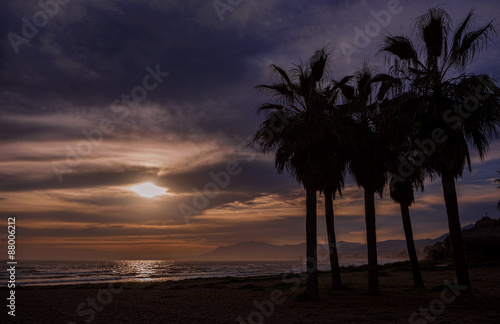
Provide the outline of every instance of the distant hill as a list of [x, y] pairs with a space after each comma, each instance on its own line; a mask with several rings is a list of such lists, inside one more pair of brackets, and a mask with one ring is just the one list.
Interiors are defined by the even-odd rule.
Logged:
[[250, 260], [260, 260], [264, 261], [273, 260], [295, 260], [304, 254], [306, 244], [288, 245], [279, 246], [261, 242], [248, 241], [250, 242], [243, 242], [228, 246], [222, 246], [198, 258], [200, 260], [226, 261], [229, 260], [239, 260], [243, 261]]
[[[449, 234], [450, 233], [445, 233], [447, 234], [444, 234], [438, 238], [437, 237], [436, 241], [443, 242], [445, 239]], [[464, 227], [462, 227], [462, 231], [467, 230], [474, 228], [474, 224], [470, 224]]]
[[[305, 243], [290, 245], [275, 245], [263, 242], [247, 241], [249, 242], [242, 242], [232, 245], [218, 247], [210, 252], [196, 258], [197, 260], [204, 261], [274, 261], [296, 260], [299, 258], [305, 258], [305, 253], [306, 247]], [[406, 240], [386, 240], [388, 241], [377, 242], [378, 257], [382, 259], [406, 259]], [[339, 257], [345, 260], [353, 259], [362, 259], [366, 258], [366, 244], [341, 241], [337, 243]], [[419, 253], [419, 257], [424, 257], [423, 250], [426, 246], [430, 246], [439, 241], [443, 241], [449, 234], [445, 234], [435, 239], [423, 239], [415, 240], [415, 247]], [[328, 244], [318, 244], [318, 258], [321, 260], [328, 258]], [[469, 229], [475, 225], [471, 224], [462, 229]]]

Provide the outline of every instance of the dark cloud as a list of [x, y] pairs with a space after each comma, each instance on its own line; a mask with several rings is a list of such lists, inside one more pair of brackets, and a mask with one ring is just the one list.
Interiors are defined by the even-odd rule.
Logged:
[[[249, 162], [244, 160], [230, 160], [213, 165], [209, 165], [194, 169], [185, 172], [173, 174], [166, 174], [158, 179], [158, 183], [170, 188], [174, 192], [193, 192], [193, 189], [204, 191], [205, 186], [210, 183], [215, 183], [220, 189], [236, 192], [265, 193], [283, 193], [295, 190], [298, 186], [287, 174], [277, 175], [272, 163], [268, 161], [261, 161], [257, 160]], [[228, 170], [234, 174], [235, 175], [228, 174]]]
[[55, 175], [41, 179], [37, 176], [15, 175], [0, 174], [1, 183], [0, 184], [0, 191], [11, 192], [21, 191], [42, 190], [73, 189], [98, 187], [107, 186], [131, 184], [154, 179], [156, 174], [159, 170], [156, 168], [149, 168], [140, 166], [134, 167], [129, 167], [117, 165], [114, 170], [99, 171], [95, 172], [82, 170], [76, 172], [64, 174], [63, 181], [59, 181]]
[[23, 141], [49, 141], [75, 139], [82, 138], [81, 129], [70, 124], [66, 123], [58, 123], [53, 121], [49, 123], [35, 120], [23, 119], [19, 118], [17, 119], [4, 119], [0, 120], [0, 136], [2, 142]]
[[[19, 232], [26, 240], [38, 237], [67, 238], [65, 237], [81, 238], [101, 238], [106, 237], [106, 239], [121, 242], [123, 237], [134, 237], [141, 236], [145, 238], [149, 237], [159, 241], [180, 240], [187, 242], [201, 240], [209, 244], [225, 242], [232, 243], [248, 240], [267, 240], [271, 237], [294, 237], [303, 235], [303, 217], [296, 217], [284, 216], [277, 219], [261, 221], [239, 221], [211, 224], [212, 226], [200, 228], [194, 233], [189, 225], [179, 223], [175, 220], [165, 220], [147, 227], [136, 226], [132, 223], [124, 225], [109, 225], [105, 223], [99, 223], [97, 219], [94, 224], [78, 227], [72, 227], [69, 223], [63, 231], [57, 228], [42, 228], [38, 229], [24, 228]], [[78, 217], [88, 219], [90, 215], [68, 213], [66, 217], [68, 223], [72, 219], [76, 219], [72, 222], [78, 222]], [[16, 214], [17, 219], [29, 219], [24, 215]], [[59, 215], [57, 217], [47, 219], [61, 221]], [[38, 217], [49, 216], [44, 214], [37, 214]], [[123, 244], [130, 244], [130, 242], [123, 242]], [[170, 225], [168, 228], [160, 227]]]
[[[250, 240], [300, 242], [303, 238], [303, 200], [301, 187], [286, 174], [277, 175], [272, 161], [261, 156], [251, 161], [245, 160], [252, 155], [237, 152], [240, 144], [248, 141], [262, 119], [255, 110], [265, 99], [254, 89], [255, 85], [272, 81], [268, 67], [272, 62], [290, 70], [295, 63], [303, 62], [316, 50], [328, 44], [333, 53], [331, 66], [337, 79], [359, 67], [366, 58], [386, 71], [385, 62], [374, 56], [383, 33], [409, 34], [411, 19], [428, 9], [428, 4], [420, 1], [401, 0], [402, 12], [391, 17], [391, 21], [347, 62], [339, 45], [343, 42], [354, 45], [358, 28], [363, 31], [375, 12], [387, 9], [388, 1], [275, 0], [262, 2], [245, 1], [221, 22], [210, 1], [73, 0], [59, 8], [59, 12], [15, 53], [7, 36], [11, 31], [22, 36], [23, 18], [31, 19], [40, 8], [38, 1], [3, 1], [0, 6], [0, 94], [0, 186], [2, 205], [13, 207], [25, 198], [51, 201], [51, 210], [28, 211], [16, 205], [17, 211], [9, 214], [34, 224], [41, 221], [75, 225], [61, 228], [42, 225], [22, 229], [29, 238], [46, 236], [56, 238], [139, 235], [161, 237], [163, 241], [204, 242], [215, 244]], [[494, 215], [496, 187], [490, 182], [500, 168], [497, 142], [492, 147], [489, 160], [482, 164], [474, 163], [472, 174], [466, 173], [458, 185], [462, 221], [467, 224], [486, 213]], [[425, 193], [418, 194], [412, 213], [415, 233], [430, 233], [447, 227], [440, 182], [427, 183]], [[344, 197], [336, 200], [339, 234], [363, 232], [362, 193], [348, 178]], [[105, 118], [113, 121], [114, 131], [104, 134], [102, 145], [84, 158], [81, 164], [63, 169], [61, 183], [52, 169], [53, 163], [66, 164], [67, 146], [74, 150], [79, 142], [88, 140], [81, 131], [95, 129]], [[236, 161], [242, 172], [229, 176], [227, 185], [201, 209], [191, 216], [189, 226], [179, 214], [179, 205], [191, 206], [198, 193], [217, 181], [210, 175], [226, 172], [229, 161]], [[386, 236], [401, 235], [399, 213], [387, 207], [388, 197], [377, 201], [379, 227]], [[493, 44], [471, 65], [471, 71], [490, 74], [500, 80], [499, 46]], [[169, 73], [156, 88], [147, 92], [144, 100], [135, 105], [126, 102], [135, 86], [143, 86], [144, 77], [151, 73], [147, 67]], [[150, 180], [175, 195], [148, 201], [126, 190], [126, 186]], [[497, 2], [490, 0], [474, 2], [480, 17], [477, 24], [500, 14]], [[456, 1], [445, 6], [458, 24], [470, 9], [470, 2]], [[256, 220], [215, 218], [213, 212], [241, 215], [246, 208], [256, 216], [270, 216]], [[293, 210], [276, 212], [266, 199], [279, 201]], [[150, 224], [149, 228], [137, 228], [136, 223]], [[321, 197], [317, 208], [321, 215], [323, 206]], [[119, 192], [103, 191], [120, 186]], [[153, 226], [171, 226], [168, 231]], [[115, 99], [123, 102], [112, 106]]]

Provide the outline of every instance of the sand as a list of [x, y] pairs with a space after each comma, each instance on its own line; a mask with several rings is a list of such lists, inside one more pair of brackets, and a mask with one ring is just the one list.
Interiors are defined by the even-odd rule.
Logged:
[[[320, 273], [320, 301], [301, 301], [301, 295], [305, 286], [298, 287], [298, 278], [290, 275], [261, 277], [193, 279], [173, 282], [99, 284], [43, 287], [21, 287], [16, 289], [16, 317], [7, 316], [8, 309], [4, 306], [1, 323], [151, 323], [408, 323], [410, 316], [421, 308], [433, 307], [436, 314], [434, 323], [500, 323], [500, 266], [479, 267], [471, 268], [470, 272], [475, 298], [469, 302], [458, 302], [444, 283], [454, 281], [454, 270], [450, 267], [426, 267], [423, 272], [426, 289], [420, 290], [412, 288], [410, 273], [407, 264], [401, 266], [382, 267], [380, 279], [381, 296], [366, 296], [367, 274], [364, 269], [345, 269], [342, 274], [343, 283], [347, 288], [339, 292], [330, 290], [329, 273]], [[410, 323], [430, 323], [432, 318], [417, 316]], [[2, 296], [7, 295], [6, 288], [2, 288]]]

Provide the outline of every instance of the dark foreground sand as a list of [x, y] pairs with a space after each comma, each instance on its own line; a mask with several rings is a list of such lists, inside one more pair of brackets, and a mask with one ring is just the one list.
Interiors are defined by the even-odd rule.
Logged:
[[[295, 290], [296, 282], [290, 274], [284, 281], [282, 276], [239, 278], [195, 279], [173, 282], [147, 283], [115, 284], [111, 286], [107, 284], [47, 287], [21, 287], [16, 290], [16, 317], [7, 316], [7, 307], [2, 306], [1, 323], [151, 323], [408, 323], [410, 316], [421, 308], [433, 307], [437, 313], [434, 323], [500, 323], [500, 266], [478, 267], [470, 269], [475, 299], [470, 302], [453, 301], [453, 293], [446, 289], [445, 281], [454, 282], [454, 271], [449, 267], [427, 267], [423, 273], [427, 289], [419, 290], [411, 288], [411, 276], [407, 264], [402, 266], [395, 265], [381, 268], [381, 296], [366, 296], [367, 274], [363, 269], [346, 269], [342, 274], [343, 282], [347, 288], [339, 292], [329, 291], [329, 273], [320, 274], [321, 301], [301, 301], [300, 295], [304, 290], [304, 285]], [[432, 319], [419, 316], [409, 323], [431, 323]], [[7, 290], [2, 288], [2, 300], [6, 301]]]

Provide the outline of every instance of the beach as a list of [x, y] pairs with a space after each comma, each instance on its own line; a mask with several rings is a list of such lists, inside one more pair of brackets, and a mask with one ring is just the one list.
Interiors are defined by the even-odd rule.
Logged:
[[[303, 301], [300, 294], [305, 290], [303, 276], [299, 287], [299, 275], [289, 274], [236, 278], [232, 277], [216, 278], [188, 279], [179, 281], [120, 283], [20, 287], [16, 289], [16, 317], [9, 316], [7, 323], [194, 323], [406, 323], [425, 323], [434, 318], [434, 323], [497, 323], [500, 316], [500, 266], [472, 267], [470, 272], [474, 295], [473, 301], [463, 302], [454, 299], [454, 269], [449, 266], [423, 266], [423, 273], [426, 289], [420, 290], [412, 288], [412, 279], [408, 263], [380, 266], [381, 296], [370, 296], [366, 295], [367, 273], [363, 267], [348, 267], [342, 269], [342, 280], [346, 288], [341, 291], [330, 291], [330, 273], [320, 272], [320, 301]], [[426, 316], [418, 314], [421, 308], [432, 309], [437, 315], [429, 311]]]

